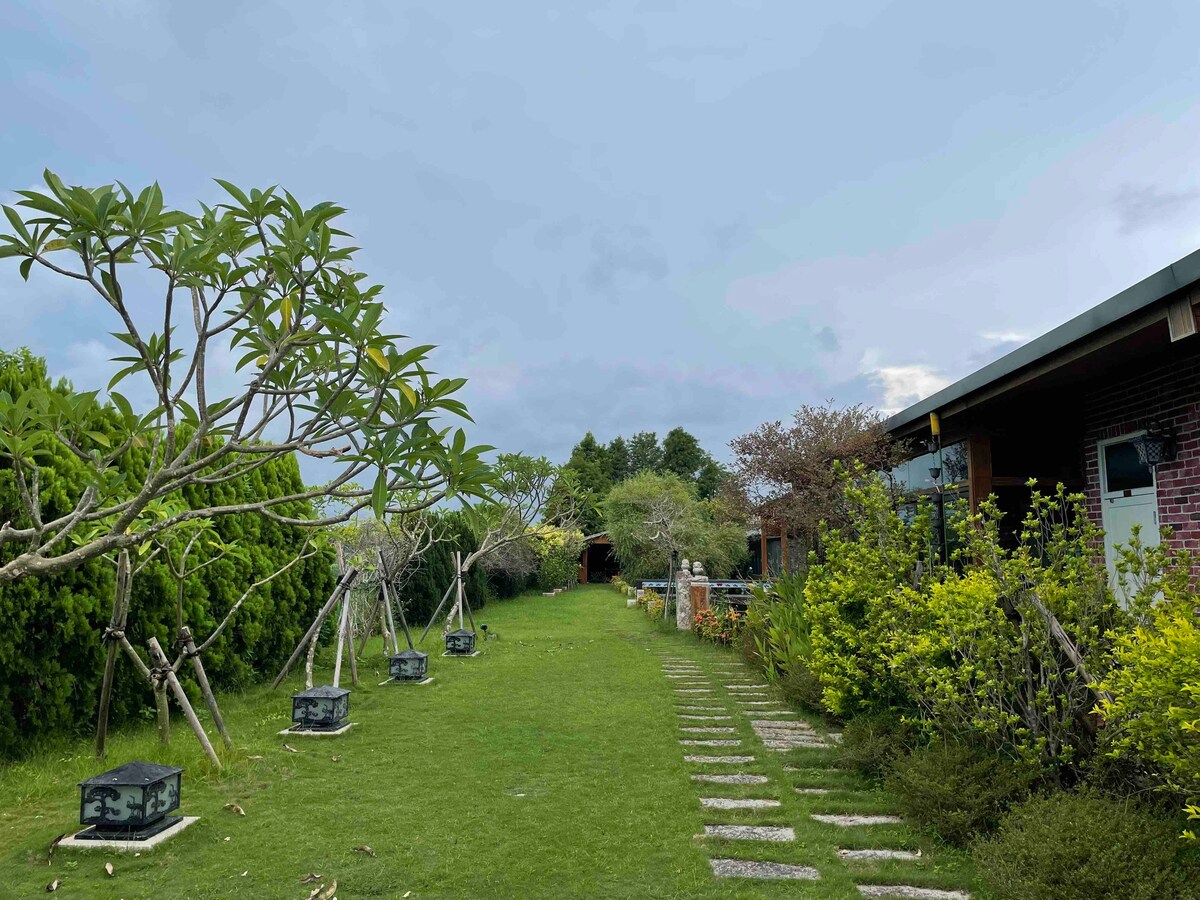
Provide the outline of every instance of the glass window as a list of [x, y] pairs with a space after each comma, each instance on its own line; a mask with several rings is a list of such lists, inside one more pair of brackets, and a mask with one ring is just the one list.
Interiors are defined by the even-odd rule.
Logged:
[[[936, 488], [936, 484], [930, 473], [930, 469], [938, 467], [939, 463], [938, 453], [926, 453], [903, 463], [892, 470], [892, 475], [898, 487], [904, 492], [925, 491]], [[943, 447], [941, 456], [942, 482], [948, 484], [966, 481], [968, 473], [968, 454], [966, 441]]]
[[1154, 483], [1153, 471], [1139, 460], [1136, 448], [1132, 441], [1123, 441], [1118, 443], [1108, 444], [1103, 447], [1106, 492], [1113, 493], [1152, 487]]

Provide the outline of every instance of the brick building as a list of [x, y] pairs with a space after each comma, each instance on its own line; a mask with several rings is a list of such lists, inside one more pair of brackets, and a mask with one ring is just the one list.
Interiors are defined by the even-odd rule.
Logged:
[[910, 441], [915, 455], [896, 475], [912, 489], [968, 501], [971, 507], [993, 492], [1013, 524], [1027, 506], [1030, 478], [1047, 490], [1060, 482], [1087, 495], [1091, 514], [1106, 531], [1106, 552], [1111, 569], [1114, 545], [1127, 541], [1134, 523], [1155, 540], [1160, 526], [1171, 526], [1173, 544], [1200, 550], [1200, 257], [1199, 250], [939, 392], [891, 417], [885, 425], [892, 435]]

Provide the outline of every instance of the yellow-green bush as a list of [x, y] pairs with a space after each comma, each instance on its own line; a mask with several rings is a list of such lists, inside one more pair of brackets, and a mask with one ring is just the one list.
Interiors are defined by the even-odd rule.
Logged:
[[1116, 666], [1101, 686], [1112, 698], [1101, 703], [1113, 754], [1132, 754], [1153, 766], [1163, 779], [1163, 787], [1197, 801], [1200, 796], [1200, 631], [1195, 614], [1196, 597], [1190, 592], [1167, 597], [1151, 612], [1151, 622], [1117, 638]]

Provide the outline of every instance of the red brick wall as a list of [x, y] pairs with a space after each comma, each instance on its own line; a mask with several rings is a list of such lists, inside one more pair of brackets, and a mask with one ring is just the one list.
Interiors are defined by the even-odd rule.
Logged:
[[1156, 473], [1160, 523], [1174, 529], [1173, 544], [1200, 551], [1200, 337], [1185, 338], [1170, 354], [1171, 358], [1149, 369], [1143, 365], [1109, 375], [1102, 383], [1083, 396], [1084, 422], [1084, 469], [1089, 510], [1096, 523], [1101, 523], [1100, 482], [1097, 442], [1144, 429], [1151, 421], [1173, 426], [1176, 440], [1176, 459], [1158, 466]]

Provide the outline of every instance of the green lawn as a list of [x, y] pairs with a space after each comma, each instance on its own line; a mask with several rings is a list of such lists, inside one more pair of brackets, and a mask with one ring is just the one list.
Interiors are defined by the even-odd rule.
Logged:
[[[762, 749], [745, 716], [727, 698], [723, 677], [712, 676], [714, 705], [731, 706], [733, 721], [742, 749], [686, 748], [700, 754], [751, 753], [757, 760], [742, 767], [685, 764], [681, 733], [677, 713], [673, 684], [662, 672], [662, 655], [689, 657], [705, 669], [738, 663], [734, 653], [659, 629], [609, 588], [583, 587], [556, 597], [529, 596], [489, 606], [478, 619], [500, 634], [472, 659], [443, 659], [429, 638], [431, 686], [377, 686], [387, 676], [378, 645], [369, 648], [351, 704], [353, 731], [334, 739], [279, 738], [275, 733], [289, 724], [290, 689], [224, 698], [223, 708], [239, 749], [220, 776], [207, 772], [194, 740], [177, 720], [171, 749], [160, 750], [150, 729], [119, 734], [111, 744], [111, 765], [138, 758], [186, 766], [181, 813], [203, 818], [169, 844], [141, 856], [58, 851], [48, 867], [46, 846], [78, 820], [77, 781], [98, 771], [85, 742], [0, 770], [0, 896], [37, 896], [55, 877], [63, 881], [59, 896], [144, 898], [308, 897], [300, 879], [310, 871], [338, 881], [338, 897], [379, 897], [614, 898], [858, 897], [855, 881], [968, 888], [972, 875], [966, 857], [938, 847], [903, 826], [879, 826], [855, 834], [808, 819], [810, 812], [888, 811], [889, 799], [845, 773], [831, 772], [837, 751], [795, 750], [780, 754]], [[823, 877], [818, 883], [716, 880], [709, 869], [710, 855], [816, 865]], [[795, 842], [771, 844], [696, 839], [704, 824], [743, 822], [793, 826]], [[921, 861], [852, 866], [836, 857], [837, 846], [922, 849]], [[701, 811], [698, 797], [775, 797], [783, 806], [762, 811]], [[770, 784], [744, 787], [693, 783], [690, 773], [740, 771], [769, 775]], [[827, 796], [799, 796], [793, 786], [837, 788]], [[230, 802], [245, 808], [244, 818], [223, 809]], [[811, 767], [811, 772], [786, 772], [784, 766]]]

